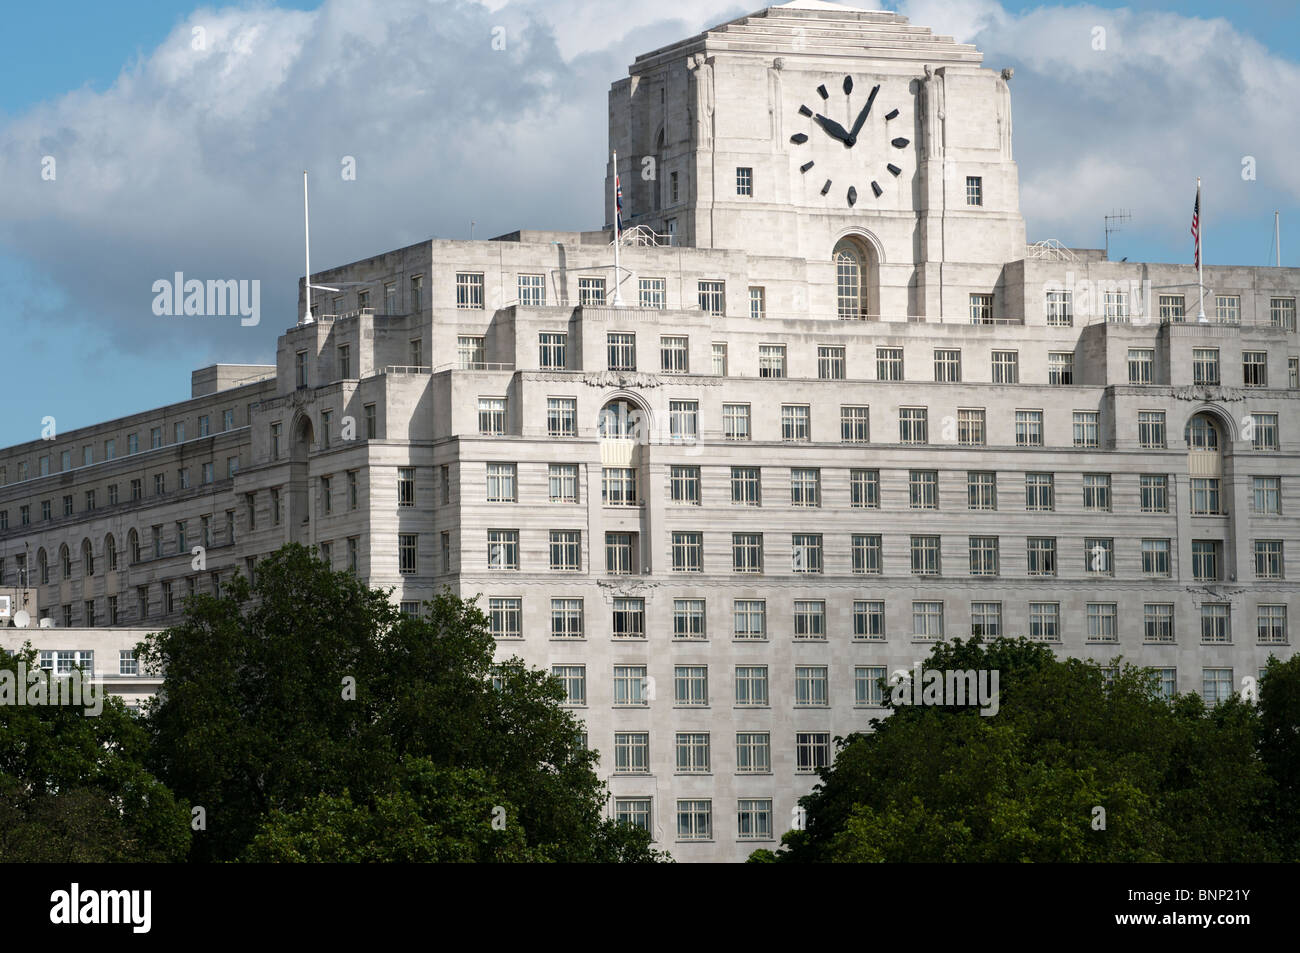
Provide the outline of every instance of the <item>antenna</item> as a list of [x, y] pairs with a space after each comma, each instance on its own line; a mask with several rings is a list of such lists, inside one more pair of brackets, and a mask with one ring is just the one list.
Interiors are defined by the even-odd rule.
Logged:
[[1105, 249], [1106, 259], [1109, 260], [1109, 237], [1111, 233], [1121, 230], [1122, 224], [1131, 221], [1132, 217], [1129, 209], [1113, 209], [1111, 214], [1104, 216], [1105, 242]]

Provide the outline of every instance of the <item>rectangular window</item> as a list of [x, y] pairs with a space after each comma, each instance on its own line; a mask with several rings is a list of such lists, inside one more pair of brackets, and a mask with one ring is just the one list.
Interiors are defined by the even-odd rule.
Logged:
[[749, 291], [750, 315], [751, 319], [760, 320], [766, 317], [765, 292], [765, 288], [757, 286], [750, 286]]
[[961, 382], [961, 352], [957, 349], [934, 349], [934, 378], [936, 382]]
[[1270, 301], [1270, 325], [1274, 328], [1278, 328], [1290, 331], [1296, 330], [1296, 297], [1272, 297]]
[[713, 376], [725, 377], [728, 373], [728, 345], [724, 342], [713, 342], [711, 346], [711, 368]]
[[846, 378], [846, 352], [844, 346], [818, 346], [818, 378], [825, 380], [841, 380]]
[[704, 707], [708, 705], [708, 691], [707, 666], [699, 665], [679, 665], [674, 668], [674, 702], [676, 706], [691, 707]]
[[753, 169], [750, 167], [737, 167], [736, 172], [736, 191], [737, 195], [746, 196], [753, 196]]
[[1087, 623], [1087, 637], [1088, 641], [1113, 642], [1118, 642], [1117, 617], [1117, 608], [1115, 603], [1088, 603], [1086, 607]]
[[1154, 349], [1144, 348], [1129, 348], [1127, 357], [1128, 379], [1128, 384], [1151, 384], [1154, 380], [1154, 367], [1155, 353]]
[[869, 408], [865, 406], [842, 405], [840, 409], [841, 441], [845, 443], [868, 443], [870, 434], [869, 421]]
[[877, 379], [881, 381], [890, 381], [895, 382], [904, 380], [904, 362], [903, 349], [899, 347], [876, 347], [876, 359]]
[[1243, 383], [1245, 387], [1268, 387], [1267, 360], [1267, 351], [1244, 351], [1242, 355]]
[[991, 375], [993, 383], [1008, 384], [1015, 384], [1019, 382], [1018, 365], [1018, 351], [994, 350], [991, 356]]
[[675, 739], [675, 756], [676, 772], [680, 774], [707, 774], [710, 770], [709, 743], [710, 735], [706, 732], [677, 732]]
[[1140, 508], [1143, 513], [1161, 513], [1168, 512], [1167, 476], [1161, 475], [1141, 475], [1140, 480]]
[[689, 355], [688, 338], [684, 336], [660, 336], [661, 370], [663, 374], [685, 374], [689, 372]]
[[577, 463], [552, 463], [546, 466], [546, 487], [551, 503], [577, 503]]
[[759, 346], [759, 378], [786, 378], [786, 345], [769, 344]]
[[1252, 446], [1254, 450], [1266, 450], [1275, 451], [1280, 449], [1278, 424], [1279, 416], [1275, 413], [1253, 413], [1251, 417], [1254, 429]]
[[921, 445], [928, 443], [928, 408], [904, 407], [899, 407], [899, 420], [900, 442], [904, 444]]
[[796, 732], [796, 772], [801, 773], [815, 773], [830, 764], [830, 734], [825, 732]]
[[1159, 316], [1162, 322], [1182, 322], [1185, 318], [1185, 299], [1183, 294], [1159, 294], [1158, 299]]
[[700, 308], [707, 314], [715, 316], [721, 316], [725, 314], [725, 282], [714, 280], [699, 280], [698, 285], [698, 299]]
[[586, 687], [585, 666], [579, 665], [552, 665], [552, 676], [560, 680], [566, 694], [563, 704], [567, 706], [586, 706]]
[[550, 530], [549, 535], [549, 559], [550, 569], [554, 571], [581, 571], [581, 530]]
[[397, 473], [397, 501], [399, 507], [413, 507], [415, 503], [415, 468], [399, 467]]
[[484, 277], [483, 273], [477, 273], [457, 272], [455, 278], [456, 305], [457, 309], [468, 309], [481, 310], [485, 309]]
[[565, 370], [567, 366], [567, 332], [540, 332], [539, 337], [539, 368], [543, 370]]
[[1255, 513], [1263, 515], [1280, 515], [1281, 509], [1280, 477], [1253, 477], [1253, 508]]
[[1141, 540], [1141, 551], [1142, 571], [1144, 575], [1161, 576], [1171, 576], [1170, 545], [1170, 539], [1163, 539], [1149, 538]]
[[736, 705], [747, 708], [766, 708], [768, 704], [767, 681], [767, 665], [736, 665]]
[[377, 405], [373, 403], [363, 405], [365, 425], [366, 439], [378, 439], [377, 416]]
[[1148, 642], [1171, 643], [1175, 641], [1173, 622], [1174, 605], [1162, 604], [1144, 604], [1144, 640]]
[[977, 294], [971, 293], [969, 297], [969, 305], [971, 324], [989, 324], [993, 322], [994, 294]]
[[732, 533], [733, 571], [739, 573], [762, 573], [762, 533]]
[[420, 313], [422, 309], [423, 303], [424, 275], [417, 275], [410, 278], [410, 293], [411, 309], [412, 313]]
[[976, 575], [993, 576], [999, 573], [999, 551], [998, 536], [970, 536], [969, 542], [970, 575]]
[[997, 492], [996, 473], [989, 471], [968, 471], [967, 476], [968, 500], [968, 510], [997, 510]]
[[632, 371], [636, 370], [636, 338], [635, 333], [625, 332], [607, 332], [607, 361], [609, 370], [617, 370]]
[[584, 635], [583, 614], [583, 599], [556, 598], [551, 600], [551, 639], [582, 639]]
[[666, 280], [662, 278], [638, 278], [638, 307], [652, 309], [664, 309], [666, 305]]
[[799, 507], [820, 507], [820, 470], [816, 468], [794, 468], [790, 471], [791, 491], [791, 505]]
[[882, 570], [882, 537], [878, 534], [852, 534], [851, 539], [851, 572], [858, 574], [880, 574]]
[[399, 534], [398, 538], [399, 562], [399, 571], [403, 574], [414, 574], [416, 570], [416, 555], [417, 549], [416, 534]]
[[726, 440], [751, 440], [750, 413], [750, 404], [723, 404], [723, 435]]
[[614, 818], [616, 822], [628, 825], [649, 832], [653, 831], [652, 798], [630, 798], [616, 797], [614, 801]]
[[1038, 603], [1030, 602], [1029, 607], [1029, 638], [1034, 641], [1049, 642], [1057, 642], [1060, 638], [1060, 629], [1059, 618], [1060, 608], [1058, 603]]
[[1192, 478], [1190, 482], [1191, 510], [1192, 515], [1215, 515], [1222, 514], [1220, 496], [1220, 479], [1208, 478]]
[[703, 567], [702, 540], [702, 534], [697, 532], [686, 532], [674, 531], [671, 535], [671, 550], [672, 570], [676, 572], [702, 572]]
[[[461, 335], [457, 337], [457, 365], [459, 369], [483, 369], [485, 365], [485, 340], [483, 336]], [[418, 349], [419, 341], [412, 341], [412, 361], [421, 357]]]
[[1114, 575], [1114, 568], [1113, 553], [1114, 547], [1113, 538], [1106, 538], [1088, 537], [1084, 541], [1085, 572], [1094, 575]]
[[959, 409], [957, 416], [957, 440], [960, 445], [967, 446], [983, 446], [986, 442], [986, 412], [982, 409]]
[[711, 800], [705, 799], [677, 800], [677, 840], [682, 841], [709, 841], [713, 840], [712, 825]]
[[1104, 316], [1108, 322], [1127, 322], [1129, 315], [1128, 292], [1107, 291], [1103, 293]]
[[913, 575], [938, 575], [940, 571], [940, 537], [928, 535], [913, 535], [910, 539], [911, 571]]
[[[512, 463], [488, 463], [487, 468], [487, 479], [486, 502], [517, 502], [517, 465]], [[409, 469], [412, 490], [410, 503], [402, 503], [399, 499], [399, 505], [413, 505], [414, 469]]]
[[706, 638], [705, 619], [705, 599], [673, 599], [673, 638], [699, 640]]
[[673, 502], [695, 505], [700, 505], [700, 468], [696, 466], [686, 466], [672, 465], [670, 469], [670, 497]]
[[1015, 414], [1016, 446], [1043, 446], [1043, 412], [1039, 410], [1017, 410]]
[[931, 470], [909, 470], [909, 504], [911, 509], [938, 509], [938, 472]]
[[761, 470], [757, 467], [731, 467], [730, 474], [731, 502], [736, 505], [755, 506], [761, 506]]
[[479, 397], [478, 402], [478, 421], [480, 435], [504, 435], [506, 431], [506, 397]]
[[1056, 539], [1052, 537], [1029, 537], [1026, 542], [1027, 554], [1027, 573], [1031, 576], [1056, 576]]
[[818, 534], [792, 534], [792, 571], [796, 573], [821, 573], [823, 569], [823, 559], [822, 536]]
[[1111, 478], [1109, 474], [1083, 474], [1083, 505], [1085, 510], [1103, 511], [1109, 512], [1111, 508]]
[[1097, 448], [1099, 444], [1099, 413], [1092, 411], [1074, 411], [1073, 416], [1073, 445], [1077, 448]]
[[827, 691], [828, 669], [824, 666], [795, 666], [795, 707], [824, 707], [828, 705]]
[[1240, 296], [1234, 295], [1217, 295], [1216, 300], [1216, 320], [1221, 323], [1234, 324], [1239, 324], [1241, 311]]
[[605, 277], [579, 276], [579, 304], [583, 306], [603, 306], [606, 302], [606, 281]]
[[737, 732], [736, 737], [736, 774], [768, 774], [771, 770], [770, 734], [766, 732]]
[[576, 423], [576, 398], [547, 398], [547, 432], [549, 437], [575, 437], [577, 432]]
[[630, 533], [622, 533], [606, 532], [605, 537], [606, 563], [606, 574], [621, 575], [631, 574], [635, 571], [634, 556], [634, 545], [635, 535]]
[[536, 274], [518, 274], [517, 279], [517, 292], [519, 304], [525, 307], [540, 307], [545, 305], [545, 280], [544, 275]]
[[971, 602], [971, 637], [981, 636], [987, 638], [999, 638], [1002, 634], [1002, 604], [998, 602]]
[[646, 732], [616, 732], [614, 742], [614, 774], [646, 774], [650, 771], [648, 752], [650, 735]]
[[608, 506], [633, 506], [637, 504], [636, 480], [636, 468], [604, 467], [602, 471], [602, 504]]
[[1166, 448], [1166, 416], [1164, 411], [1140, 411], [1138, 415], [1138, 440], [1140, 448], [1161, 449]]
[[1048, 352], [1048, 376], [1049, 384], [1055, 386], [1069, 385], [1073, 383], [1073, 370], [1074, 356], [1073, 352]]
[[982, 183], [982, 177], [976, 176], [966, 176], [966, 202], [968, 206], [983, 206]]
[[793, 612], [794, 622], [794, 639], [799, 640], [826, 640], [826, 603], [821, 600], [795, 600]]
[[850, 503], [853, 508], [869, 508], [878, 509], [880, 505], [880, 484], [879, 469], [850, 469]]
[[642, 639], [646, 638], [645, 621], [645, 608], [644, 599], [631, 597], [618, 597], [613, 600], [611, 633], [614, 639]]
[[698, 401], [692, 400], [669, 400], [670, 439], [680, 441], [692, 441], [698, 438]]
[[490, 630], [494, 639], [522, 639], [522, 600], [518, 598], [506, 598], [494, 597], [489, 599], [489, 608]]
[[762, 641], [766, 639], [765, 618], [765, 600], [734, 600], [733, 605], [733, 613], [734, 619], [733, 638], [740, 640], [753, 640]]
[[1225, 603], [1202, 603], [1201, 608], [1201, 638], [1204, 643], [1231, 643], [1230, 610], [1230, 605]]
[[883, 601], [855, 601], [853, 610], [854, 614], [854, 640], [881, 641], [885, 640], [885, 605]]
[[939, 601], [914, 601], [912, 605], [913, 627], [913, 638], [917, 640], [941, 640], [943, 636], [943, 603]]
[[781, 405], [781, 416], [782, 438], [783, 442], [807, 442], [811, 440], [810, 425], [810, 407], [806, 405]]
[[1072, 291], [1047, 291], [1046, 295], [1045, 308], [1047, 325], [1052, 326], [1073, 326]]
[[1259, 644], [1284, 644], [1288, 641], [1287, 630], [1287, 605], [1275, 604], [1277, 605], [1259, 605], [1257, 616], [1257, 633]]
[[1257, 578], [1279, 580], [1284, 578], [1283, 545], [1283, 540], [1254, 540], [1255, 573]]
[[487, 548], [488, 568], [492, 570], [517, 570], [519, 566], [519, 530], [487, 530]]
[[1215, 348], [1193, 348], [1193, 380], [1195, 384], [1216, 385], [1220, 383], [1219, 362], [1219, 350]]

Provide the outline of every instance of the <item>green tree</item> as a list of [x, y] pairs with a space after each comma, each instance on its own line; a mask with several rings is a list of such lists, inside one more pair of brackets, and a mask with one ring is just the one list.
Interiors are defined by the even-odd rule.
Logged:
[[1181, 861], [1268, 860], [1274, 857], [1263, 811], [1275, 788], [1255, 750], [1254, 708], [1235, 699], [1207, 712], [1197, 696], [1180, 697], [1173, 705], [1161, 697], [1149, 670], [1118, 664], [1110, 669], [1076, 659], [1057, 660], [1048, 648], [1023, 640], [974, 640], [936, 645], [924, 669], [998, 671], [1000, 709], [990, 718], [973, 706], [887, 704], [893, 712], [870, 731], [843, 740], [834, 764], [821, 773], [822, 783], [805, 799], [806, 829], [788, 832], [775, 860], [860, 862]]
[[[0, 705], [0, 860], [12, 862], [97, 862], [174, 861], [184, 859], [190, 843], [190, 812], [144, 765], [148, 735], [118, 697], [105, 696], [100, 714], [89, 714], [83, 705]], [[21, 662], [24, 677], [33, 674], [49, 686], [53, 677], [40, 670], [30, 643], [14, 656], [0, 651], [0, 677], [26, 692], [28, 687], [18, 679]]]
[[258, 563], [254, 583], [237, 576], [218, 598], [204, 595], [189, 600], [183, 622], [150, 638], [142, 654], [147, 663], [164, 666], [166, 682], [149, 712], [156, 769], [179, 793], [206, 809], [208, 828], [194, 838], [194, 859], [505, 860], [599, 861], [659, 859], [644, 833], [602, 819], [607, 793], [594, 771], [597, 755], [580, 744], [581, 724], [561, 706], [564, 691], [556, 679], [513, 660], [497, 665], [487, 619], [474, 603], [444, 592], [418, 618], [397, 613], [385, 592], [369, 589], [351, 573], [333, 571], [301, 546], [289, 545]]

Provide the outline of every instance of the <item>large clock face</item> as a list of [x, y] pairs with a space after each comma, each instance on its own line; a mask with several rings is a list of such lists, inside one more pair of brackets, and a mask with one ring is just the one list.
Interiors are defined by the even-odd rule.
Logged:
[[[878, 199], [884, 192], [877, 179], [886, 172], [897, 178], [903, 170], [891, 157], [901, 158], [910, 141], [902, 136], [889, 137], [889, 124], [900, 115], [896, 107], [883, 114], [883, 123], [872, 123], [868, 126], [880, 85], [875, 85], [865, 97], [853, 95], [854, 85], [852, 76], [844, 76], [842, 84], [843, 94], [832, 94], [823, 83], [816, 88], [821, 112], [802, 104], [798, 111], [809, 131], [796, 133], [789, 138], [792, 144], [809, 148], [815, 156], [829, 148], [863, 158], [853, 162], [848, 181], [836, 182], [818, 171], [816, 159], [811, 155], [800, 166], [801, 173], [813, 183], [825, 178], [819, 192], [826, 196], [837, 186], [849, 207], [855, 206], [859, 198], [858, 184], [868, 182], [874, 197]], [[870, 146], [863, 143], [868, 137], [873, 140]]]

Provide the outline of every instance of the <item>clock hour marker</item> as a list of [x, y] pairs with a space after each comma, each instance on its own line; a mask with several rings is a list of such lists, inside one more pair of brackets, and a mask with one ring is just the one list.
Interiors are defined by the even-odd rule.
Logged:
[[813, 114], [810, 108], [805, 105], [800, 105], [798, 112], [802, 115], [811, 118]]
[[856, 188], [851, 186], [848, 190], [847, 195], [847, 201], [850, 206], [855, 206], [857, 199], [857, 193]]
[[829, 191], [833, 182], [828, 178], [821, 190], [821, 195], [826, 195]]
[[885, 115], [885, 120], [891, 120], [895, 118], [899, 115], [899, 109], [894, 109]]
[[813, 167], [815, 163], [813, 161], [809, 161], [800, 166], [800, 172], [805, 173]]
[[871, 183], [871, 186], [874, 194], [877, 198], [881, 196], [883, 191], [877, 182], [873, 180]]
[[824, 84], [817, 86], [817, 91], [824, 100], [829, 98], [829, 94]]
[[887, 169], [892, 175], [896, 177], [900, 175], [902, 170], [898, 167], [892, 163], [887, 165]]
[[901, 149], [906, 148], [910, 141], [906, 138], [900, 137], [892, 140], [891, 143], [895, 148]]
[[802, 144], [808, 141], [808, 136], [802, 133], [798, 133], [791, 136], [790, 141], [795, 144]]
[[853, 81], [851, 77], [846, 75], [843, 82], [843, 90], [846, 95], [851, 94], [853, 87]]

